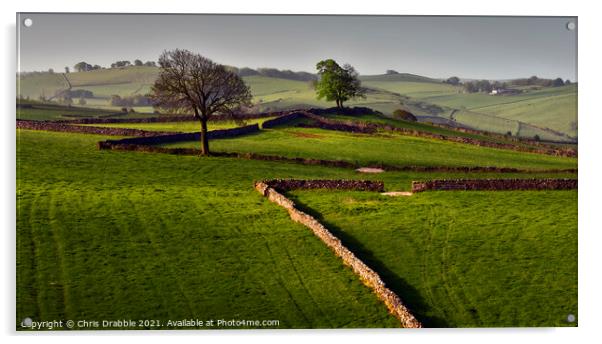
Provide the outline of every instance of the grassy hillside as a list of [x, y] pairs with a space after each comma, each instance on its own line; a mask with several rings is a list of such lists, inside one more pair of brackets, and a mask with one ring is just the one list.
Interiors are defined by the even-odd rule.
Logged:
[[[410, 137], [396, 134], [379, 135], [379, 136], [356, 134], [318, 129], [287, 128], [264, 130], [260, 133], [231, 139], [217, 140], [210, 144], [214, 151], [237, 152], [253, 152], [274, 155], [358, 162], [363, 165], [383, 163], [398, 166], [482, 166], [513, 167], [529, 169], [564, 169], [577, 167], [577, 160], [573, 158], [565, 158], [482, 147], [423, 138]], [[199, 142], [165, 144], [169, 147], [199, 147]]]
[[157, 319], [162, 321], [187, 318], [280, 320], [280, 328], [395, 327], [398, 323], [387, 311], [386, 307], [306, 228], [292, 222], [282, 209], [261, 197], [253, 188], [253, 180], [287, 176], [299, 178], [354, 178], [354, 171], [245, 160], [172, 156], [168, 155], [98, 151], [95, 146], [100, 136], [27, 131], [18, 131], [17, 165], [17, 321], [29, 316], [36, 320], [69, 319]]
[[353, 192], [295, 191], [290, 193], [302, 207], [315, 215], [363, 260], [379, 272], [389, 287], [396, 291], [426, 326], [477, 327], [522, 326], [575, 326], [566, 321], [567, 314], [577, 314], [577, 191], [563, 191], [431, 192], [416, 194], [411, 197], [396, 198], [384, 197], [376, 193]]
[[157, 115], [146, 113], [126, 113], [108, 109], [83, 107], [75, 106], [69, 107], [55, 104], [41, 103], [33, 101], [23, 102], [27, 104], [28, 107], [18, 107], [16, 110], [16, 118], [26, 120], [65, 120], [81, 118], [96, 118], [100, 117], [107, 118], [130, 118], [153, 117]]
[[[550, 140], [559, 139], [558, 135], [549, 132], [544, 134], [534, 126], [552, 129], [576, 138], [577, 108], [577, 85], [573, 84], [566, 86], [527, 90], [522, 94], [507, 96], [493, 96], [481, 93], [463, 94], [461, 87], [444, 84], [420, 83], [401, 81], [379, 81], [364, 81], [365, 85], [398, 94], [411, 99], [401, 99], [405, 106], [420, 115], [434, 115], [448, 117], [454, 113], [459, 114], [453, 119], [463, 124], [479, 129], [502, 133], [509, 131], [520, 134], [517, 129], [520, 123], [531, 124], [529, 134], [524, 136], [544, 135]], [[435, 105], [440, 107], [441, 111], [434, 109], [428, 105]], [[500, 121], [493, 117], [499, 117], [507, 120]]]
[[361, 82], [408, 82], [431, 83], [441, 83], [441, 80], [426, 77], [414, 74], [406, 73], [399, 73], [395, 74], [371, 75], [366, 75], [360, 76]]
[[[443, 173], [388, 172], [377, 175], [358, 174], [354, 170], [261, 161], [96, 150], [95, 144], [104, 136], [17, 130], [17, 320], [29, 317], [37, 320], [68, 319], [178, 319], [191, 318], [280, 320], [280, 328], [393, 327], [399, 325], [382, 304], [309, 230], [289, 220], [287, 212], [263, 198], [252, 187], [254, 180], [278, 178], [383, 180], [388, 190], [408, 190], [412, 180], [443, 178], [549, 177], [545, 174]], [[293, 193], [303, 205], [320, 211], [328, 225], [372, 267], [378, 271], [427, 326], [470, 326], [563, 325], [558, 316], [576, 312], [576, 191], [563, 192], [428, 193], [395, 200], [373, 193]], [[372, 137], [320, 130], [281, 128], [239, 138], [210, 141], [215, 150], [251, 151], [367, 162], [376, 159], [401, 164], [496, 164], [537, 168], [576, 167], [576, 160], [399, 137]], [[576, 177], [572, 174], [552, 174], [556, 177]]]
[[[538, 136], [543, 139], [561, 141], [577, 136], [577, 85], [537, 89], [527, 88], [523, 94], [508, 96], [492, 96], [485, 94], [463, 94], [461, 87], [444, 84], [439, 80], [411, 74], [397, 74], [361, 76], [362, 83], [368, 88], [367, 98], [348, 102], [347, 105], [369, 106], [388, 115], [402, 106], [429, 121], [448, 121], [473, 128], [501, 133], [511, 132], [523, 136]], [[128, 96], [148, 93], [158, 73], [157, 67], [129, 67], [71, 73], [65, 75], [74, 90], [83, 89], [93, 92], [94, 98], [87, 99], [87, 106], [115, 110], [120, 107], [110, 107], [109, 102], [111, 95]], [[255, 75], [244, 77], [254, 96], [253, 101], [258, 111], [271, 111], [304, 107], [330, 107], [332, 103], [317, 100], [314, 91], [307, 82]], [[20, 96], [36, 99], [41, 95], [49, 97], [69, 86], [63, 74], [38, 73], [23, 76], [18, 84]], [[139, 112], [152, 112], [151, 107], [135, 108]], [[548, 128], [558, 132], [548, 131], [542, 128]]]

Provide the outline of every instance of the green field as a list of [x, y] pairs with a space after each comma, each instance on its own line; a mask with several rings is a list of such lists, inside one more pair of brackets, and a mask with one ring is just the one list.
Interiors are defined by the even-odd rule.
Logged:
[[[17, 210], [17, 319], [28, 317], [38, 320], [65, 319], [173, 319], [194, 318], [279, 320], [282, 328], [395, 327], [397, 322], [369, 290], [307, 229], [290, 221], [286, 213], [260, 196], [252, 187], [253, 180], [286, 176], [302, 178], [351, 177], [354, 172], [296, 165], [229, 159], [188, 157], [97, 151], [94, 143], [104, 137], [73, 134], [18, 131]], [[63, 157], [68, 150], [69, 160]]]
[[426, 192], [407, 197], [392, 198], [375, 193], [359, 192], [293, 191], [289, 193], [302, 208], [316, 216], [356, 254], [379, 273], [390, 288], [398, 293], [417, 317], [428, 327], [573, 326], [566, 321], [568, 314], [577, 314], [577, 191]]
[[[538, 154], [526, 153], [468, 145], [431, 139], [412, 137], [389, 133], [376, 136], [332, 131], [319, 129], [294, 128], [264, 130], [260, 133], [236, 138], [213, 141], [210, 146], [214, 151], [237, 152], [250, 152], [291, 157], [300, 157], [357, 162], [365, 166], [382, 163], [398, 166], [482, 166], [511, 167], [529, 169], [568, 169], [577, 167], [577, 160], [573, 158], [562, 158]], [[163, 145], [167, 147], [199, 147], [199, 142], [180, 142]]]
[[[550, 87], [537, 90], [529, 90], [519, 95], [505, 96], [492, 96], [481, 93], [466, 94], [462, 92], [461, 87], [438, 83], [399, 81], [395, 79], [389, 80], [382, 78], [367, 78], [363, 83], [368, 86], [399, 94], [410, 98], [419, 103], [439, 105], [446, 111], [440, 114], [431, 114], [447, 117], [452, 109], [462, 112], [455, 117], [456, 121], [478, 129], [501, 133], [508, 131], [527, 137], [532, 137], [537, 134], [543, 139], [554, 140], [559, 140], [558, 135], [544, 132], [535, 128], [530, 128], [531, 132], [522, 135], [516, 129], [519, 122], [552, 129], [574, 137], [578, 135], [576, 129], [572, 122], [577, 123], [577, 84], [561, 87]], [[428, 115], [430, 111], [425, 111], [412, 105], [413, 101], [406, 101], [410, 109], [421, 115]], [[507, 120], [499, 120], [494, 117]]]
[[[383, 180], [388, 190], [409, 190], [412, 180], [440, 178], [491, 178], [576, 177], [570, 173], [554, 174], [438, 173], [388, 172], [376, 175], [359, 174], [351, 170], [272, 162], [97, 150], [95, 145], [103, 136], [19, 130], [17, 156], [17, 320], [28, 316], [37, 320], [66, 319], [149, 318], [162, 320], [192, 318], [279, 320], [282, 328], [397, 327], [397, 320], [388, 314], [385, 306], [307, 229], [290, 221], [286, 212], [261, 197], [252, 187], [253, 181], [274, 178], [333, 179], [364, 179]], [[542, 281], [514, 280], [514, 294], [524, 290], [527, 295], [515, 303], [493, 286], [505, 281], [501, 277], [480, 283], [479, 294], [462, 308], [456, 299], [445, 301], [445, 295], [461, 298], [465, 284], [450, 283], [447, 295], [432, 290], [433, 284], [452, 277], [469, 284], [470, 278], [490, 276], [490, 250], [500, 240], [532, 238], [534, 232], [553, 222], [563, 227], [538, 238], [545, 243], [528, 254], [545, 253], [545, 257], [572, 256], [576, 212], [575, 192], [475, 193], [427, 193], [404, 199], [390, 199], [371, 193], [352, 193], [294, 192], [301, 202], [321, 213], [338, 233], [355, 233], [357, 223], [364, 224], [376, 218], [379, 235], [357, 236], [352, 246], [375, 268], [427, 326], [496, 326], [557, 324], [552, 312], [546, 319], [540, 312], [576, 311], [572, 258], [552, 273], [536, 260], [519, 268], [511, 261], [517, 251], [498, 248], [495, 257], [506, 265], [507, 273], [525, 273], [529, 267], [535, 276], [546, 281], [553, 279], [558, 287], [536, 299], [531, 290]], [[381, 160], [397, 164], [454, 165], [493, 163], [534, 168], [574, 168], [577, 160], [497, 150], [394, 135], [373, 137], [321, 130], [284, 127], [234, 139], [210, 141], [212, 149], [259, 152], [330, 159]], [[461, 273], [437, 262], [441, 255], [434, 247], [425, 256], [417, 244], [442, 233], [420, 238], [419, 233], [436, 230], [432, 224], [454, 222], [454, 216], [468, 208], [465, 221], [476, 231], [479, 223], [492, 224], [495, 232], [482, 232], [456, 254], [458, 263], [481, 259], [483, 263]], [[397, 257], [396, 263], [417, 256], [454, 276], [429, 275], [426, 281], [414, 279], [422, 273], [416, 268], [400, 269], [387, 257]], [[338, 216], [328, 217], [334, 210], [320, 203], [332, 201], [332, 197], [344, 197], [339, 206], [348, 206], [347, 197], [362, 200], [346, 217], [350, 223], [338, 224]], [[387, 233], [385, 229], [407, 223], [413, 224], [407, 236]], [[426, 207], [432, 210], [430, 223], [415, 215]], [[377, 244], [382, 234], [381, 252], [370, 249], [374, 257], [365, 255], [365, 248]], [[562, 297], [566, 300], [553, 306], [542, 306], [542, 302]], [[482, 222], [482, 208], [493, 202], [487, 218]], [[528, 230], [521, 234], [507, 229], [525, 225]], [[533, 209], [521, 216], [516, 210], [532, 205]], [[490, 311], [500, 303], [504, 305], [498, 316]], [[463, 236], [451, 240], [459, 247]], [[493, 222], [495, 212], [505, 215]], [[561, 250], [550, 249], [562, 241]], [[479, 196], [484, 202], [469, 202]], [[564, 279], [555, 278], [564, 271]], [[403, 203], [403, 210], [394, 208]]]
[[[391, 172], [363, 174], [347, 169], [241, 159], [97, 150], [96, 143], [108, 137], [94, 135], [17, 130], [17, 322], [28, 316], [35, 320], [76, 319], [222, 319], [279, 320], [279, 328], [398, 327], [399, 322], [387, 312], [386, 306], [308, 229], [291, 221], [285, 210], [268, 201], [253, 189], [253, 181], [277, 178], [320, 179], [365, 179], [383, 181], [388, 191], [410, 191], [412, 181], [453, 178], [576, 178], [578, 174], [545, 172], [549, 169], [577, 169], [577, 159], [496, 149], [381, 131], [373, 135], [294, 127], [292, 123], [250, 135], [210, 141], [211, 151], [248, 153], [347, 161], [364, 166], [382, 163], [397, 166], [493, 166], [541, 171], [536, 173], [449, 173]], [[577, 191], [456, 192], [426, 192], [396, 199], [369, 192], [329, 192], [313, 190], [289, 192], [304, 210], [318, 217], [355, 253], [380, 275], [425, 326], [457, 327], [506, 326], [565, 326], [567, 314], [577, 314]], [[19, 119], [120, 118], [154, 116], [158, 114], [123, 113], [84, 107], [66, 107], [29, 101], [31, 108], [17, 108]], [[440, 134], [503, 142], [507, 140], [371, 115], [348, 116], [332, 115], [334, 119], [367, 121]], [[92, 125], [183, 132], [199, 131], [199, 122], [179, 122], [96, 124]], [[256, 95], [268, 99], [278, 91], [268, 77], [252, 77]], [[282, 79], [282, 96], [293, 86], [309, 101], [311, 93], [306, 83]], [[405, 75], [390, 82], [431, 84], [448, 87], [427, 79]], [[234, 122], [209, 121], [209, 130], [229, 128], [240, 125]], [[199, 142], [179, 142], [166, 147], [198, 147]], [[104, 82], [118, 82], [123, 75], [116, 73]], [[518, 123], [517, 131], [532, 130]], [[267, 117], [245, 123], [263, 123]], [[370, 97], [391, 97], [390, 92]], [[298, 99], [291, 93], [281, 99]], [[471, 111], [455, 111], [456, 117]], [[421, 92], [418, 85], [414, 85], [415, 95]]]
[[158, 115], [147, 113], [125, 113], [118, 111], [107, 109], [92, 108], [75, 106], [70, 107], [53, 104], [44, 104], [37, 102], [23, 102], [32, 106], [28, 108], [24, 107], [16, 109], [16, 119], [27, 120], [69, 120], [83, 118], [96, 118], [100, 117], [109, 118], [138, 118], [155, 117]]
[[[531, 137], [538, 135], [541, 139], [553, 141], [570, 141], [577, 137], [577, 85], [528, 89], [523, 94], [508, 96], [492, 96], [485, 94], [463, 94], [461, 87], [444, 84], [440, 80], [409, 74], [392, 75], [370, 75], [361, 77], [364, 86], [368, 87], [366, 98], [348, 102], [349, 106], [367, 106], [389, 115], [395, 110], [403, 106], [419, 116], [424, 116], [425, 121], [437, 119], [442, 121], [451, 120], [465, 126], [504, 134], [509, 131], [516, 135]], [[93, 91], [94, 98], [87, 99], [87, 106], [111, 110], [120, 110], [109, 105], [111, 95], [128, 96], [148, 93], [158, 73], [158, 69], [154, 67], [127, 67], [66, 74], [73, 90], [82, 89]], [[284, 109], [332, 106], [332, 103], [316, 100], [315, 93], [308, 82], [261, 76], [248, 76], [243, 78], [252, 90], [255, 111], [275, 111]], [[67, 89], [67, 83], [61, 74], [38, 73], [21, 77], [18, 86], [18, 94], [24, 98], [37, 99], [40, 95], [53, 96], [55, 91]], [[137, 112], [152, 112], [151, 107], [135, 107]], [[547, 131], [542, 128], [548, 128], [558, 132]]]
[[[196, 121], [185, 121], [183, 122], [165, 122], [143, 123], [110, 123], [88, 124], [83, 124], [84, 126], [88, 126], [122, 128], [128, 128], [152, 131], [192, 132], [200, 132], [200, 122]], [[264, 118], [247, 120], [242, 123], [238, 123], [234, 121], [208, 121], [207, 125], [209, 130], [229, 129], [243, 125], [261, 124], [267, 120], [274, 118], [275, 117], [266, 117]]]
[[413, 122], [391, 118], [381, 115], [329, 115], [328, 117], [341, 120], [346, 120], [366, 122], [378, 124], [384, 124], [395, 127], [430, 133], [452, 137], [462, 137], [476, 139], [482, 141], [501, 143], [510, 143], [516, 145], [528, 147], [532, 145], [527, 142], [521, 142], [494, 135], [490, 135], [467, 133], [443, 127], [435, 126], [427, 123]]

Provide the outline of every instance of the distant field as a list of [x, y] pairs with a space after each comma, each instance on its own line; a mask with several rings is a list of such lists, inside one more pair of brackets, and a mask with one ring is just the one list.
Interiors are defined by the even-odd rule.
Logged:
[[[511, 132], [527, 137], [537, 135], [544, 140], [565, 141], [570, 138], [540, 129], [529, 124], [558, 131], [573, 137], [577, 136], [577, 85], [537, 89], [525, 87], [526, 92], [519, 95], [507, 96], [492, 96], [485, 94], [464, 94], [461, 87], [443, 83], [439, 80], [411, 74], [361, 76], [362, 84], [368, 88], [367, 98], [346, 102], [347, 106], [368, 106], [389, 115], [402, 106], [420, 116], [432, 116], [450, 119], [450, 114], [456, 122], [473, 128], [501, 133]], [[74, 90], [81, 89], [92, 91], [96, 97], [87, 99], [87, 106], [115, 110], [120, 109], [109, 105], [111, 95], [128, 96], [148, 93], [158, 73], [158, 69], [154, 67], [128, 67], [66, 74]], [[315, 92], [308, 82], [261, 76], [248, 76], [243, 78], [251, 89], [256, 111], [275, 111], [285, 109], [333, 106], [332, 102], [316, 99]], [[36, 100], [40, 95], [51, 96], [58, 90], [67, 89], [67, 83], [61, 74], [42, 73], [23, 77], [18, 85], [20, 95]], [[153, 112], [151, 107], [136, 107], [136, 112]]]
[[456, 95], [460, 92], [461, 88], [447, 84], [441, 83], [409, 82], [403, 81], [363, 81], [366, 86], [382, 89], [402, 95], [415, 98], [424, 98], [439, 95]]
[[[378, 136], [337, 132], [319, 129], [288, 128], [264, 130], [260, 133], [229, 139], [211, 141], [211, 148], [216, 151], [237, 152], [251, 152], [292, 157], [300, 157], [358, 162], [364, 165], [383, 163], [400, 166], [483, 166], [514, 167], [532, 169], [577, 168], [577, 160], [573, 158], [563, 158], [544, 155], [481, 147], [444, 141], [390, 134]], [[165, 144], [166, 147], [199, 147], [199, 142]]]
[[68, 120], [80, 118], [95, 118], [100, 117], [129, 118], [156, 117], [156, 115], [147, 113], [125, 113], [118, 111], [107, 109], [89, 108], [85, 107], [73, 106], [71, 107], [47, 104], [42, 104], [34, 102], [31, 108], [16, 108], [16, 118], [26, 120]]
[[[426, 103], [442, 106], [448, 111], [452, 109], [460, 109], [455, 119], [459, 122], [478, 129], [502, 133], [510, 131], [517, 135], [518, 121], [532, 124], [566, 133], [571, 136], [577, 135], [573, 122], [577, 122], [577, 86], [573, 85], [535, 90], [531, 89], [519, 95], [507, 96], [495, 96], [479, 93], [467, 94], [462, 92], [461, 87], [451, 85], [420, 82], [394, 81], [384, 81], [378, 78], [377, 81], [364, 81], [365, 85], [406, 96]], [[538, 135], [549, 140], [559, 140], [558, 136], [532, 127], [521, 136], [530, 137]], [[428, 111], [422, 111], [410, 105], [409, 107], [420, 114], [428, 114]], [[492, 116], [497, 116], [505, 120], [498, 120]]]
[[483, 141], [501, 143], [510, 143], [523, 146], [531, 146], [528, 144], [515, 141], [507, 140], [493, 136], [468, 133], [466, 133], [442, 127], [439, 127], [425, 123], [405, 121], [382, 116], [370, 115], [357, 115], [351, 116], [347, 115], [331, 115], [328, 117], [344, 120], [363, 121], [373, 123], [384, 124], [400, 128], [404, 128], [418, 131], [425, 132], [453, 137], [463, 137], [477, 139]]
[[367, 192], [294, 191], [289, 193], [302, 208], [315, 215], [364, 261], [381, 275], [388, 286], [398, 293], [413, 312], [427, 327], [576, 326], [566, 321], [568, 314], [577, 314], [577, 191], [426, 192], [407, 197], [393, 198]]
[[547, 127], [573, 136], [577, 136], [577, 98], [572, 94], [568, 94], [545, 98], [541, 98], [491, 106], [475, 109], [477, 111], [485, 111], [490, 114], [501, 117], [511, 119], [515, 119], [543, 127]]

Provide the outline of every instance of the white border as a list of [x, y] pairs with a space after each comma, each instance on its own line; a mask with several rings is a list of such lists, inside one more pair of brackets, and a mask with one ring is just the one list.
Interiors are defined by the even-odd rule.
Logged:
[[[102, 343], [115, 340], [136, 340], [132, 336], [145, 335], [144, 340], [153, 343], [169, 340], [166, 336], [178, 336], [174, 340], [196, 342], [212, 341], [279, 342], [303, 342], [321, 340], [344, 342], [400, 341], [482, 343], [501, 343], [545, 340], [550, 343], [589, 342], [600, 337], [597, 330], [601, 306], [599, 292], [601, 279], [598, 264], [602, 262], [599, 245], [602, 228], [598, 214], [600, 207], [597, 201], [601, 190], [596, 178], [602, 167], [598, 159], [602, 112], [599, 106], [602, 78], [599, 65], [601, 60], [599, 39], [601, 35], [599, 14], [593, 1], [588, 4], [566, 1], [529, 2], [522, 0], [487, 1], [456, 0], [452, 1], [391, 1], [373, 0], [360, 2], [307, 0], [287, 3], [283, 1], [238, 1], [222, 0], [213, 2], [173, 0], [164, 2], [109, 0], [84, 2], [60, 0], [46, 1], [21, 0], [17, 1], [3, 1], [1, 14], [3, 27], [2, 80], [0, 95], [4, 110], [2, 115], [3, 191], [1, 214], [2, 224], [2, 290], [0, 322], [4, 339], [9, 341], [82, 342]], [[446, 15], [537, 15], [578, 16], [579, 48], [579, 122], [580, 134], [579, 157], [579, 328], [541, 329], [428, 329], [404, 331], [390, 330], [237, 331], [219, 332], [195, 331], [158, 333], [118, 332], [85, 333], [85, 339], [72, 334], [62, 335], [56, 333], [42, 336], [14, 333], [15, 301], [15, 228], [15, 133], [14, 129], [15, 111], [15, 73], [16, 67], [15, 12], [118, 12], [141, 13], [220, 13], [365, 14]]]

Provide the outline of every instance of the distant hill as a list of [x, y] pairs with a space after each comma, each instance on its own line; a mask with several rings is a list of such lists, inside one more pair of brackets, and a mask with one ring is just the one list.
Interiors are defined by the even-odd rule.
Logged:
[[[367, 106], [382, 112], [386, 115], [391, 114], [395, 109], [404, 108], [418, 116], [419, 120], [463, 126], [500, 133], [531, 137], [536, 135], [545, 140], [565, 141], [577, 138], [577, 84], [560, 87], [539, 87], [535, 89], [525, 89], [522, 94], [506, 96], [493, 96], [482, 93], [464, 93], [461, 87], [444, 83], [440, 80], [407, 73], [390, 74], [360, 76], [363, 86], [368, 88], [367, 97], [346, 103], [346, 105]], [[159, 71], [158, 67], [129, 67], [69, 73], [29, 73], [21, 77], [18, 83], [18, 92], [23, 98], [38, 99], [42, 96], [49, 100], [59, 92], [69, 89], [73, 91], [84, 90], [92, 92], [93, 96], [85, 99], [86, 107], [118, 111], [118, 106], [111, 106], [110, 101], [112, 94], [124, 97], [148, 93]], [[250, 87], [254, 97], [253, 102], [257, 111], [272, 111], [308, 107], [330, 107], [332, 103], [317, 99], [309, 81], [313, 75], [309, 73], [284, 71], [268, 68], [254, 70], [242, 68], [237, 70]], [[136, 112], [153, 112], [151, 107], [135, 107]]]
[[394, 74], [368, 75], [359, 76], [361, 81], [374, 82], [412, 82], [435, 83], [440, 83], [443, 81], [441, 80], [427, 77], [408, 73], [398, 73]]

